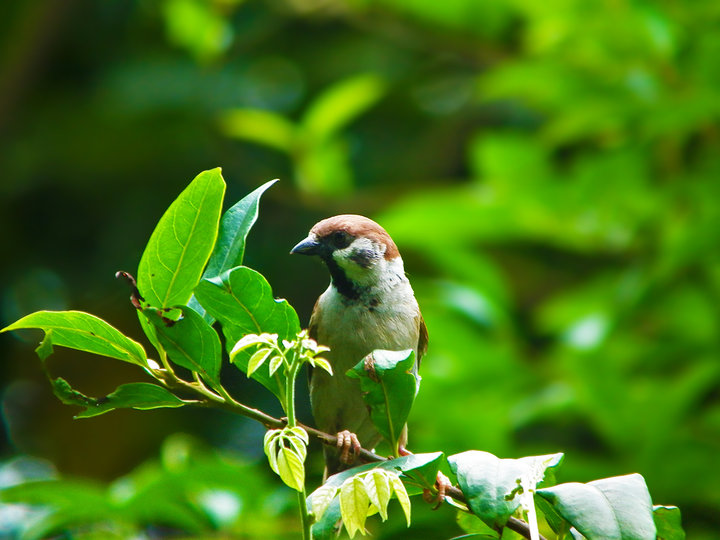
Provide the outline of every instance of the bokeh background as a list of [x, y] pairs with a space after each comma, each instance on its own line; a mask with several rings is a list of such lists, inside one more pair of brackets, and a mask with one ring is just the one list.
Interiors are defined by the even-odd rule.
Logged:
[[[679, 505], [690, 538], [717, 538], [720, 523], [720, 10], [717, 0], [687, 2], [626, 0], [102, 0], [25, 0], [0, 7], [0, 325], [39, 309], [79, 309], [99, 315], [138, 340], [142, 336], [124, 284], [113, 279], [115, 270], [135, 271], [146, 241], [162, 212], [199, 171], [221, 165], [228, 185], [228, 206], [268, 179], [282, 179], [264, 195], [259, 220], [249, 239], [245, 263], [266, 275], [277, 296], [288, 298], [306, 324], [314, 300], [327, 284], [327, 273], [316, 261], [288, 257], [288, 251], [318, 219], [341, 212], [364, 213], [383, 223], [399, 245], [430, 331], [430, 349], [421, 370], [424, 380], [409, 423], [414, 451], [483, 449], [505, 458], [562, 451], [567, 455], [558, 480], [582, 481], [634, 472], [644, 475], [655, 503]], [[269, 472], [261, 457], [261, 427], [212, 410], [121, 411], [77, 422], [53, 396], [34, 350], [37, 334], [0, 334], [2, 417], [0, 483], [53, 474], [74, 483], [88, 512], [100, 512], [102, 498], [139, 485], [152, 488], [142, 510], [83, 531], [101, 538], [188, 533], [226, 538], [283, 538], [298, 533], [293, 497]], [[57, 349], [47, 367], [90, 395], [105, 395], [122, 382], [146, 380], [127, 364]], [[460, 534], [451, 508], [432, 513], [415, 504], [416, 529], [407, 532], [400, 521], [370, 529], [383, 538], [447, 538]], [[238, 396], [259, 407], [277, 411], [268, 395], [235, 373], [226, 373]], [[33, 517], [25, 508], [3, 506], [0, 534], [12, 539]], [[317, 483], [321, 468], [317, 451], [309, 468]], [[221, 487], [201, 493], [203, 483]]]

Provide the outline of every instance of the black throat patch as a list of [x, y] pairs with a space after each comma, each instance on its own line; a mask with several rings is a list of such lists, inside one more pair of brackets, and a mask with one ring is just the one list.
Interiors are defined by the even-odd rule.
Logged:
[[332, 255], [330, 255], [322, 258], [327, 266], [331, 275], [332, 283], [338, 292], [350, 300], [356, 300], [360, 298], [363, 292], [362, 288], [358, 287], [351, 281], [347, 277], [344, 271], [332, 257]]

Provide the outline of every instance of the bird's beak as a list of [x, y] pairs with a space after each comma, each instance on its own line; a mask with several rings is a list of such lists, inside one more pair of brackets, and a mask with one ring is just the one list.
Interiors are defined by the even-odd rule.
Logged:
[[308, 237], [297, 244], [290, 252], [290, 254], [318, 255], [320, 253], [321, 245], [318, 241], [311, 237]]

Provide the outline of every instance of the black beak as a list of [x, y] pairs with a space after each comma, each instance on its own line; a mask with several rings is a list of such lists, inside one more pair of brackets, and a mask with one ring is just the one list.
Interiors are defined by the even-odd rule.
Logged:
[[290, 252], [290, 254], [316, 255], [320, 254], [321, 248], [321, 244], [312, 238], [308, 237], [296, 245]]

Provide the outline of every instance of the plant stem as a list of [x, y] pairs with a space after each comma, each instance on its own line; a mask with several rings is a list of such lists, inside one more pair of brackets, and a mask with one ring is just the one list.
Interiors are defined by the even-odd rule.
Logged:
[[[295, 382], [301, 363], [295, 354], [287, 371], [286, 388], [286, 413], [288, 418], [287, 427], [293, 428], [297, 426], [295, 410]], [[303, 540], [311, 540], [311, 531], [310, 516], [307, 509], [307, 496], [305, 486], [302, 490], [298, 492], [298, 502], [303, 534]]]

